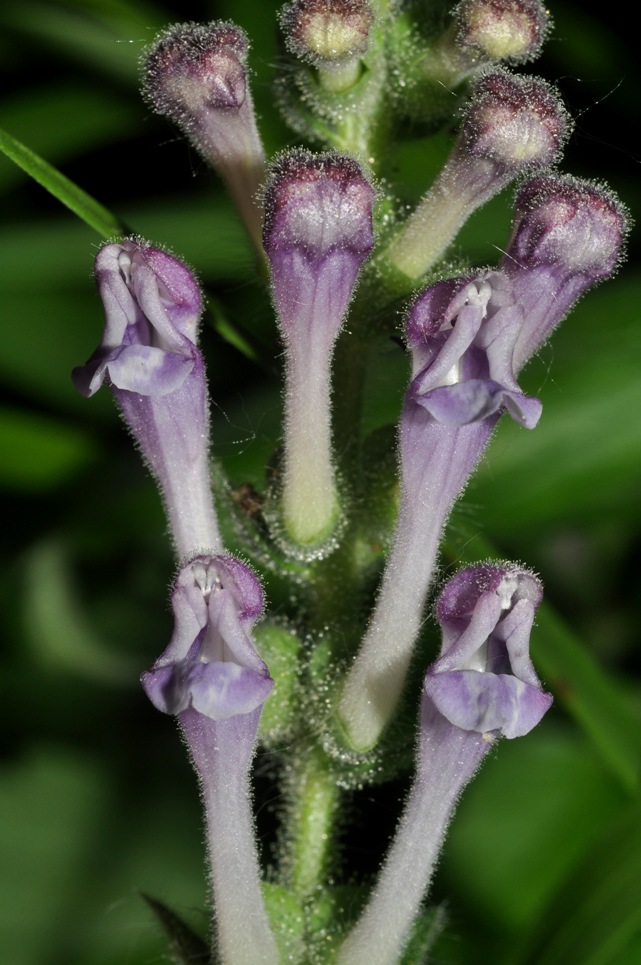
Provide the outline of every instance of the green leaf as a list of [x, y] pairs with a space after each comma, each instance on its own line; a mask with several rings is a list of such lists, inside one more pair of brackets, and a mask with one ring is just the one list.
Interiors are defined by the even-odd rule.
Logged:
[[87, 466], [98, 453], [98, 449], [89, 435], [62, 422], [42, 416], [0, 407], [0, 450], [5, 454], [0, 463], [0, 485], [19, 490], [41, 491], [65, 482], [76, 473]]
[[637, 955], [641, 930], [641, 903], [639, 899], [639, 883], [641, 879], [641, 814], [637, 801], [602, 837], [597, 846], [588, 853], [575, 873], [551, 904], [546, 920], [552, 927], [552, 934], [527, 961], [534, 965], [611, 965], [639, 961]]
[[205, 942], [193, 931], [189, 925], [166, 905], [143, 892], [142, 897], [154, 913], [161, 925], [169, 941], [173, 961], [178, 965], [208, 965], [211, 961], [209, 950]]
[[552, 607], [544, 603], [538, 614], [534, 640], [534, 660], [544, 680], [590, 738], [605, 763], [628, 791], [638, 788], [641, 771], [641, 731], [640, 722], [623, 687], [597, 663], [586, 647], [578, 640]]
[[414, 924], [410, 938], [401, 958], [400, 965], [426, 965], [429, 953], [445, 926], [447, 918], [445, 907], [441, 905], [429, 908], [420, 915]]
[[101, 235], [106, 238], [125, 233], [124, 229], [116, 217], [103, 206], [51, 165], [5, 131], [0, 128], [0, 150], [56, 198]]

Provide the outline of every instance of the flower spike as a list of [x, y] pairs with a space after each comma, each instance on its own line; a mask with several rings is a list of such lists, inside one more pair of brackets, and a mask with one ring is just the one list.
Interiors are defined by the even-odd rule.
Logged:
[[108, 244], [99, 251], [95, 264], [95, 277], [105, 310], [106, 326], [101, 344], [86, 365], [75, 369], [71, 375], [78, 390], [90, 398], [106, 381], [162, 492], [178, 555], [182, 559], [204, 548], [214, 551], [220, 549], [220, 536], [212, 503], [208, 461], [208, 405], [203, 360], [196, 344], [202, 305], [201, 293], [191, 272], [179, 260], [139, 239], [128, 239], [120, 243]]
[[260, 248], [261, 214], [256, 198], [264, 178], [265, 168], [264, 154], [256, 124], [246, 65], [249, 43], [244, 32], [232, 23], [216, 22], [204, 25], [192, 23], [174, 25], [161, 33], [155, 42], [143, 55], [143, 92], [154, 109], [173, 120], [225, 182], [254, 244]]
[[529, 657], [529, 636], [542, 593], [540, 582], [529, 572], [509, 563], [488, 563], [470, 567], [458, 572], [446, 585], [437, 604], [436, 615], [442, 629], [442, 653], [425, 675], [420, 717], [420, 735], [416, 777], [400, 823], [373, 894], [358, 921], [339, 951], [336, 965], [396, 965], [427, 890], [458, 798], [497, 739], [523, 736], [539, 723], [553, 701], [542, 689]]
[[341, 155], [294, 151], [282, 156], [274, 165], [265, 198], [264, 246], [270, 262], [273, 296], [280, 328], [286, 346], [285, 449], [283, 512], [286, 530], [297, 545], [313, 547], [330, 535], [339, 513], [331, 449], [330, 372], [332, 353], [361, 268], [373, 248], [372, 210], [374, 193], [356, 161]]
[[262, 589], [253, 572], [233, 557], [223, 556], [197, 556], [181, 570], [172, 595], [175, 629], [169, 645], [151, 670], [141, 676], [143, 687], [156, 708], [177, 716], [199, 780], [205, 809], [218, 951], [225, 965], [277, 965], [279, 958], [265, 910], [260, 887], [260, 871], [254, 838], [249, 779], [261, 709], [274, 684], [266, 667], [256, 650], [249, 634], [263, 607]]

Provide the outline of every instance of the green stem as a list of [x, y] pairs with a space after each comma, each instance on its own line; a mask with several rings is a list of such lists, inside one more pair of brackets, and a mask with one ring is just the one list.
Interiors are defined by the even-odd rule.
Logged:
[[304, 900], [314, 893], [326, 880], [329, 868], [330, 854], [335, 827], [334, 820], [339, 794], [335, 780], [319, 752], [311, 752], [292, 765], [292, 771], [289, 776], [290, 811], [287, 817], [288, 842], [285, 870], [288, 885], [297, 897]]

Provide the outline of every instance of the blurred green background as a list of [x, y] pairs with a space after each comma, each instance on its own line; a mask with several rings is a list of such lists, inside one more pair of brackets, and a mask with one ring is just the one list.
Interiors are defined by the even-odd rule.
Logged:
[[[0, 960], [8, 965], [141, 965], [167, 960], [163, 937], [139, 893], [164, 899], [202, 931], [207, 927], [197, 791], [171, 721], [148, 706], [136, 679], [165, 646], [172, 628], [166, 592], [174, 566], [158, 498], [105, 393], [86, 401], [73, 390], [68, 373], [94, 350], [103, 319], [90, 272], [100, 237], [0, 155], [0, 487], [2, 505], [0, 842]], [[547, 604], [533, 640], [539, 671], [558, 699], [543, 725], [521, 742], [504, 742], [464, 798], [443, 857], [433, 897], [448, 900], [450, 922], [433, 961], [455, 965], [634, 965], [641, 962], [640, 659], [638, 625], [641, 535], [641, 281], [635, 236], [620, 276], [587, 297], [524, 374], [524, 389], [541, 395], [545, 414], [535, 434], [504, 425], [451, 523], [450, 550], [462, 558], [481, 558], [492, 550], [535, 567], [544, 577]], [[3, 0], [0, 11], [1, 126], [59, 168], [136, 231], [184, 256], [197, 269], [212, 301], [203, 340], [214, 401], [213, 428], [216, 447], [234, 482], [257, 481], [279, 437], [278, 340], [243, 234], [215, 177], [169, 125], [149, 112], [137, 93], [137, 55], [161, 26], [177, 20], [234, 19], [251, 34], [255, 99], [268, 152], [283, 146], [289, 135], [273, 112], [271, 81], [279, 62], [274, 0], [228, 0], [166, 4], [117, 0]], [[607, 180], [632, 210], [639, 211], [639, 158], [632, 143], [640, 122], [639, 69], [633, 39], [608, 9], [560, 0], [551, 8], [556, 27], [534, 71], [558, 84], [577, 126], [561, 167], [578, 175]], [[494, 262], [510, 228], [510, 192], [474, 216], [460, 238], [460, 251], [482, 266]], [[381, 346], [373, 422], [384, 422], [397, 408], [406, 365], [397, 345]], [[401, 197], [416, 198], [443, 147], [424, 142], [399, 149], [396, 172]], [[220, 334], [226, 323], [247, 334], [260, 347], [258, 363], [241, 356]], [[348, 861], [377, 830], [372, 824], [345, 846]], [[391, 803], [380, 825], [393, 826]]]

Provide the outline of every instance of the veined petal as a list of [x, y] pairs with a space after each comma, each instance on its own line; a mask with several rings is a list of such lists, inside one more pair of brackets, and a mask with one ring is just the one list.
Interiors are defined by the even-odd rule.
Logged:
[[174, 392], [194, 369], [194, 358], [167, 352], [159, 348], [143, 345], [127, 346], [119, 351], [111, 358], [101, 363], [101, 367], [107, 372], [112, 383], [116, 388], [147, 396], [163, 396]]
[[551, 696], [513, 676], [501, 674], [490, 674], [474, 670], [464, 670], [426, 676], [425, 692], [440, 713], [454, 725], [464, 730], [486, 733], [498, 731], [507, 738], [514, 738], [526, 734], [538, 724], [553, 702]]
[[527, 428], [534, 428], [540, 417], [542, 406], [538, 399], [526, 396], [522, 393], [510, 391], [498, 383], [491, 380], [472, 379], [465, 382], [437, 388], [423, 395], [417, 394], [413, 399], [443, 425], [457, 426], [464, 425], [485, 419], [504, 408], [517, 423]]

